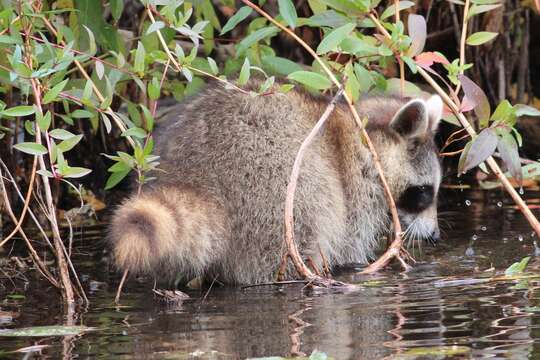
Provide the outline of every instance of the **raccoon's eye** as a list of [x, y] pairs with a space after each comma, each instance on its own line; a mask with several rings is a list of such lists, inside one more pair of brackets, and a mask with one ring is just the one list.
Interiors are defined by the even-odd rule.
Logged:
[[418, 213], [423, 211], [432, 205], [434, 198], [434, 190], [433, 186], [429, 185], [423, 185], [419, 186], [412, 186], [406, 189], [399, 199], [397, 205], [399, 208], [411, 213]]

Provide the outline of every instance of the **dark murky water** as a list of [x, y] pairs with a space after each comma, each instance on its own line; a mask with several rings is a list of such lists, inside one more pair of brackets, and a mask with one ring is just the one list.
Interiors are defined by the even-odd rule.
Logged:
[[[509, 265], [535, 252], [534, 238], [525, 220], [500, 191], [475, 191], [445, 190], [447, 201], [451, 205], [442, 216], [446, 231], [442, 244], [435, 248], [424, 247], [422, 256], [415, 252], [419, 263], [407, 275], [393, 269], [374, 276], [359, 276], [350, 271], [338, 276], [343, 280], [364, 285], [359, 290], [347, 293], [302, 291], [301, 284], [282, 288], [261, 287], [242, 290], [213, 287], [211, 291], [191, 292], [192, 299], [180, 305], [166, 305], [154, 299], [151, 292], [152, 280], [140, 282], [132, 280], [125, 289], [120, 308], [112, 303], [119, 278], [111, 275], [94, 250], [100, 248], [100, 229], [87, 228], [83, 236], [78, 235], [76, 261], [92, 302], [88, 310], [77, 313], [74, 324], [96, 328], [82, 335], [14, 338], [0, 336], [0, 358], [136, 358], [182, 359], [186, 358], [235, 359], [269, 356], [288, 356], [293, 353], [321, 351], [336, 359], [468, 359], [472, 358], [509, 359], [540, 359], [540, 278], [496, 279]], [[0, 289], [0, 329], [66, 324], [55, 290], [33, 280], [26, 289], [16, 288], [7, 280]], [[540, 261], [533, 257], [527, 271], [538, 274]], [[526, 195], [535, 205], [540, 194], [530, 191]], [[32, 345], [34, 352], [13, 352]]]

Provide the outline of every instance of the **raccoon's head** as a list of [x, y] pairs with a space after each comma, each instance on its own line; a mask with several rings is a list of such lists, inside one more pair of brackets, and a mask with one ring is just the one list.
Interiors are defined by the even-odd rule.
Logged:
[[434, 138], [437, 129], [442, 115], [443, 105], [440, 96], [433, 96], [427, 100], [415, 99], [408, 101], [391, 99], [384, 104], [379, 103], [379, 113], [371, 116], [381, 120], [368, 127], [374, 144], [378, 151], [387, 180], [397, 205], [398, 212], [406, 240], [413, 241], [419, 239], [424, 239], [436, 242], [440, 236], [437, 215], [437, 198], [441, 177], [441, 167]]

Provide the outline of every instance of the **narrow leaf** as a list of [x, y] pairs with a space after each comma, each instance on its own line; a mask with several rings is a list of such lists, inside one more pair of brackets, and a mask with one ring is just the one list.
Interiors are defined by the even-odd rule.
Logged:
[[294, 4], [291, 0], [278, 0], [279, 10], [280, 15], [281, 15], [289, 26], [293, 29], [296, 27], [298, 17], [297, 14]]
[[494, 32], [478, 32], [471, 34], [466, 40], [467, 45], [476, 46], [481, 45], [494, 39], [498, 34]]
[[490, 116], [491, 109], [486, 95], [483, 90], [465, 75], [459, 75], [459, 79], [463, 87], [464, 92], [469, 101], [473, 102], [475, 105], [474, 111], [478, 118], [482, 127], [486, 126]]
[[516, 141], [514, 137], [509, 133], [503, 133], [498, 142], [497, 147], [503, 161], [512, 176], [518, 181], [519, 185], [521, 185], [523, 179], [520, 160], [518, 150], [518, 146]]
[[490, 11], [499, 7], [503, 5], [502, 4], [482, 5], [478, 5], [474, 4], [470, 9], [468, 15], [468, 19], [469, 19], [474, 16], [482, 13]]
[[340, 43], [352, 32], [356, 25], [352, 23], [349, 23], [335, 29], [326, 35], [321, 42], [317, 48], [317, 53], [322, 54], [326, 53], [330, 51], [336, 50]]
[[70, 150], [75, 146], [76, 146], [79, 141], [83, 138], [83, 135], [76, 135], [64, 141], [63, 141], [57, 145], [58, 149], [62, 152], [66, 152]]
[[240, 72], [238, 80], [238, 84], [242, 86], [246, 84], [248, 81], [250, 77], [250, 63], [248, 58], [246, 57]]
[[34, 106], [20, 105], [22, 106], [18, 106], [7, 109], [0, 112], [0, 115], [5, 116], [16, 117], [25, 116], [29, 115], [34, 114], [35, 110]]
[[65, 79], [65, 80], [57, 84], [46, 93], [43, 98], [42, 102], [43, 104], [47, 104], [53, 101], [58, 97], [59, 93], [63, 90], [66, 85], [69, 79]]
[[226, 33], [236, 27], [236, 25], [246, 18], [252, 13], [252, 9], [251, 8], [247, 6], [243, 6], [229, 19], [223, 28], [220, 34], [221, 35], [225, 34]]
[[[385, 10], [380, 17], [381, 21], [382, 20], [386, 19], [395, 14], [395, 5], [392, 5], [385, 9]], [[400, 1], [398, 7], [399, 11], [409, 8], [415, 5], [415, 3], [411, 1]]]
[[463, 173], [478, 165], [484, 161], [493, 154], [497, 146], [498, 138], [495, 132], [492, 128], [486, 128], [473, 140], [470, 148], [467, 155], [465, 162], [463, 166]]
[[53, 137], [55, 139], [62, 140], [66, 140], [75, 136], [76, 135], [64, 129], [53, 129], [53, 130], [49, 132], [49, 136]]
[[540, 116], [540, 110], [530, 106], [522, 104], [516, 104], [514, 107], [516, 114], [517, 118], [524, 115], [533, 116]]
[[306, 71], [297, 71], [290, 74], [286, 78], [296, 81], [314, 89], [323, 90], [330, 88], [332, 86], [332, 82], [329, 79], [322, 75], [317, 73]]
[[37, 143], [31, 142], [24, 142], [14, 145], [13, 147], [18, 150], [25, 153], [32, 155], [43, 155], [48, 153], [47, 149], [42, 145]]
[[121, 181], [129, 174], [130, 170], [125, 170], [127, 171], [119, 172], [115, 172], [111, 174], [107, 181], [105, 186], [105, 190], [109, 190], [115, 186]]
[[421, 53], [424, 48], [427, 36], [427, 27], [426, 22], [423, 16], [414, 14], [410, 14], [408, 18], [408, 31], [412, 42], [407, 54], [412, 57], [413, 57]]

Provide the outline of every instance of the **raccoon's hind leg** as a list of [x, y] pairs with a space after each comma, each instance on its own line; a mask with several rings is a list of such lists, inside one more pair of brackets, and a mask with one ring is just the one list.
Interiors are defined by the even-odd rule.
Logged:
[[179, 276], [201, 276], [224, 254], [225, 244], [230, 236], [225, 213], [217, 201], [196, 191], [174, 187], [166, 187], [144, 192], [125, 201], [115, 213], [111, 225], [109, 239], [111, 243], [115, 262], [119, 268], [128, 270], [133, 273], [151, 273], [160, 270], [160, 275], [168, 277]]

